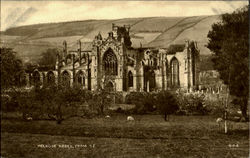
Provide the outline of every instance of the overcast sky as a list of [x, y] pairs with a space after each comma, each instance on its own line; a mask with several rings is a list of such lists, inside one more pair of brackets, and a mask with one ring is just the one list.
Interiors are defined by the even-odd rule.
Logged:
[[55, 22], [70, 21], [80, 20], [95, 19], [114, 19], [134, 17], [147, 17], [164, 16], [168, 17], [187, 16], [210, 15], [221, 14], [221, 13], [232, 12], [237, 8], [241, 7], [248, 4], [248, 1], [197, 1], [199, 2], [193, 1], [93, 1], [26, 1], [1, 1], [1, 31], [5, 30], [10, 27], [25, 25], [41, 23]]

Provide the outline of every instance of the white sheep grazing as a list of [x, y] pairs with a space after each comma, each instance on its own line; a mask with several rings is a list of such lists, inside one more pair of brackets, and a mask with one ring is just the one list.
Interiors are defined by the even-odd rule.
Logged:
[[219, 129], [221, 126], [221, 122], [222, 124], [223, 119], [219, 117], [220, 118], [217, 118], [216, 122], [218, 123]]
[[29, 121], [33, 120], [32, 117], [27, 117], [26, 119]]
[[221, 118], [217, 118], [216, 122], [219, 123], [223, 121], [223, 119]]
[[110, 118], [110, 116], [108, 115], [106, 115], [105, 118]]
[[134, 121], [134, 118], [132, 116], [128, 116], [127, 119], [127, 121]]

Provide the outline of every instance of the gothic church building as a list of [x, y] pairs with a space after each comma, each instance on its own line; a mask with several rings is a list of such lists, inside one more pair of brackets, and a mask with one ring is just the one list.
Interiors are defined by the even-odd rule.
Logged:
[[61, 83], [70, 86], [76, 84], [85, 89], [92, 90], [97, 90], [101, 88], [108, 88], [112, 91], [146, 91], [146, 92], [163, 90], [178, 89], [192, 90], [197, 88], [199, 83], [198, 82], [199, 52], [196, 41], [187, 41], [182, 46], [181, 50], [177, 51], [169, 51], [169, 49], [144, 47], [133, 48], [129, 33], [130, 27], [126, 25], [122, 26], [117, 26], [113, 24], [112, 26], [112, 30], [106, 39], [102, 38], [101, 34], [99, 33], [90, 44], [88, 48], [80, 41], [77, 42], [78, 46], [78, 50], [68, 50], [66, 40], [63, 44], [63, 53], [57, 55], [56, 65], [54, 70], [46, 71], [43, 72], [36, 70], [32, 73], [33, 83], [35, 84], [39, 82], [43, 84], [54, 84]]

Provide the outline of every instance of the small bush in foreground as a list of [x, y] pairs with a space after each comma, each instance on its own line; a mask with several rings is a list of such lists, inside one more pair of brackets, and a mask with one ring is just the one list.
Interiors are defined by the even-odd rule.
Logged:
[[169, 92], [167, 91], [164, 91], [160, 92], [157, 96], [157, 101], [156, 99], [158, 107], [158, 108], [161, 113], [164, 114], [165, 118], [164, 116], [165, 121], [168, 121], [169, 120], [169, 116], [170, 114], [174, 114], [179, 108], [177, 100], [175, 96]]

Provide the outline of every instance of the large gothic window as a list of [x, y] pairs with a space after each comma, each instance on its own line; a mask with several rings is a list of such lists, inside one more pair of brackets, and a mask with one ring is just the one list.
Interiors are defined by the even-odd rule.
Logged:
[[131, 71], [129, 71], [128, 76], [128, 87], [133, 87], [133, 75]]
[[177, 87], [175, 86], [179, 86], [179, 63], [177, 59], [175, 58], [174, 57], [171, 61], [171, 82], [172, 86]]
[[117, 66], [118, 68], [117, 58], [114, 52], [110, 49], [108, 49], [105, 53], [103, 57], [103, 69], [105, 74], [112, 75], [117, 75]]

